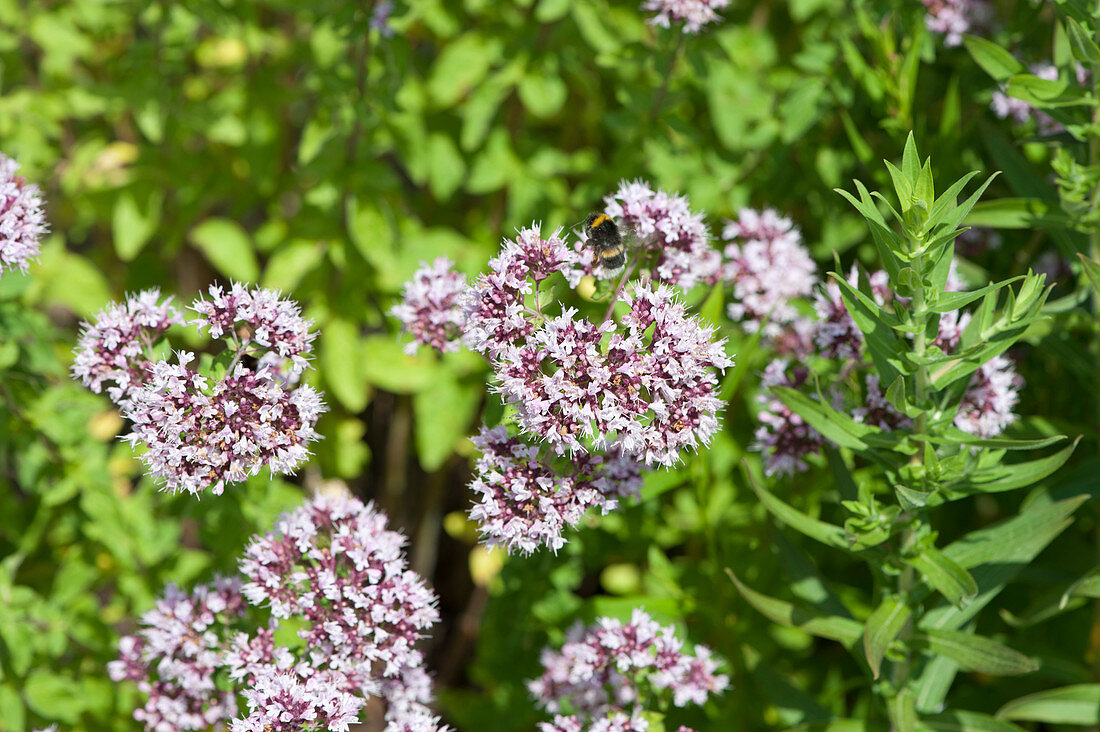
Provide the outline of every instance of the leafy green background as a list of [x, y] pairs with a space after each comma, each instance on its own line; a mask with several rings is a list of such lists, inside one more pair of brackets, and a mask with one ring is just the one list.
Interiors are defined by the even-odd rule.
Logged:
[[[869, 714], [866, 672], [839, 645], [770, 622], [746, 604], [724, 573], [726, 567], [770, 597], [856, 602], [873, 578], [848, 555], [778, 531], [748, 484], [743, 467], [755, 424], [757, 372], [769, 356], [725, 323], [738, 364], [722, 432], [709, 450], [677, 469], [648, 476], [644, 501], [579, 531], [559, 554], [507, 560], [480, 551], [461, 514], [468, 506], [468, 435], [487, 404], [484, 363], [470, 354], [405, 356], [387, 311], [420, 261], [446, 254], [473, 275], [517, 226], [573, 224], [625, 179], [639, 178], [688, 195], [716, 230], [743, 205], [772, 206], [793, 217], [825, 271], [834, 256], [875, 261], [862, 219], [831, 190], [857, 177], [875, 187], [888, 183], [881, 159], [897, 159], [910, 129], [944, 181], [972, 170], [1003, 170], [971, 220], [1002, 228], [1003, 245], [962, 264], [974, 280], [1022, 273], [1048, 250], [1067, 258], [1086, 247], [1086, 234], [1070, 224], [1049, 172], [1057, 151], [1084, 157], [1087, 144], [1067, 136], [1044, 143], [988, 111], [994, 81], [967, 51], [926, 32], [920, 2], [738, 1], [697, 37], [653, 28], [631, 0], [413, 0], [397, 3], [389, 39], [368, 24], [373, 5], [362, 0], [0, 1], [0, 145], [45, 192], [52, 231], [32, 272], [0, 279], [4, 411], [0, 416], [0, 729], [20, 732], [54, 722], [75, 730], [131, 730], [136, 691], [111, 684], [104, 673], [118, 639], [168, 582], [187, 584], [230, 570], [247, 537], [325, 481], [342, 480], [358, 495], [377, 501], [411, 537], [411, 560], [439, 591], [444, 619], [428, 649], [445, 717], [460, 729], [529, 730], [539, 718], [521, 681], [538, 673], [538, 650], [575, 622], [642, 606], [728, 659], [734, 688], [716, 702], [669, 718], [704, 730], [765, 729]], [[65, 378], [78, 323], [124, 292], [157, 285], [186, 304], [209, 283], [234, 279], [280, 288], [302, 304], [321, 332], [311, 379], [330, 404], [313, 462], [291, 481], [260, 480], [203, 501], [159, 494], [115, 436], [124, 428], [111, 406]], [[965, 673], [952, 691], [951, 706], [990, 712], [1026, 692], [1100, 679], [1100, 635], [1086, 590], [1051, 624], [1058, 596], [1097, 561], [1095, 506], [1091, 503], [977, 620], [980, 629], [1043, 661], [1038, 672], [1008, 680]], [[1056, 284], [1065, 308], [1030, 331], [1015, 352], [1025, 379], [1020, 432], [1086, 434], [1070, 468], [1028, 493], [1029, 506], [1095, 492], [1097, 419], [1095, 321], [1077, 298], [1084, 286], [1067, 273]], [[1065, 33], [1049, 6], [998, 2], [996, 39], [1024, 61], [1069, 60]], [[1022, 496], [1007, 494], [953, 503], [934, 514], [944, 543], [1018, 512]], [[818, 460], [809, 474], [769, 483], [770, 490], [807, 513], [840, 515], [830, 466]], [[856, 478], [885, 490], [875, 472], [865, 468]]]

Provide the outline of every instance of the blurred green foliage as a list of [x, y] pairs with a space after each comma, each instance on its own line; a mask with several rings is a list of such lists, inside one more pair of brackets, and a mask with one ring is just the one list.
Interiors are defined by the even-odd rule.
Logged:
[[[1088, 129], [1043, 143], [990, 114], [989, 63], [925, 30], [921, 3], [828, 0], [738, 3], [697, 37], [651, 28], [633, 0], [413, 0], [397, 3], [390, 38], [369, 25], [374, 3], [357, 0], [71, 0], [64, 2], [0, 0], [0, 144], [45, 191], [52, 232], [32, 272], [0, 279], [0, 397], [0, 730], [20, 732], [55, 722], [74, 730], [131, 730], [135, 692], [105, 678], [117, 639], [169, 581], [187, 584], [231, 567], [247, 538], [301, 498], [301, 485], [345, 480], [358, 495], [377, 500], [411, 536], [413, 562], [440, 591], [444, 621], [430, 649], [445, 716], [461, 730], [529, 730], [539, 718], [522, 682], [538, 673], [538, 650], [575, 622], [642, 606], [728, 659], [735, 687], [717, 702], [674, 718], [702, 730], [762, 729], [870, 716], [863, 668], [838, 645], [770, 622], [747, 605], [723, 572], [727, 568], [766, 595], [855, 606], [862, 621], [874, 610], [862, 598], [873, 577], [846, 554], [779, 532], [749, 486], [756, 372], [768, 356], [752, 339], [730, 332], [738, 367], [729, 383], [725, 427], [710, 449], [677, 470], [650, 474], [642, 501], [577, 533], [560, 554], [508, 560], [498, 574], [457, 514], [466, 509], [466, 436], [495, 397], [485, 395], [485, 365], [470, 354], [406, 356], [385, 313], [418, 263], [445, 254], [473, 275], [513, 229], [539, 219], [550, 228], [582, 220], [623, 177], [687, 194], [716, 230], [743, 205], [772, 206], [794, 218], [819, 261], [876, 257], [860, 216], [831, 191], [857, 177], [880, 189], [889, 182], [880, 160], [897, 158], [910, 129], [944, 181], [974, 170], [1002, 170], [969, 221], [1002, 229], [1004, 245], [961, 263], [974, 281], [1023, 273], [1047, 250], [1066, 258], [1087, 250], [1093, 223], [1072, 205], [1096, 182], [1070, 163], [1088, 158]], [[312, 379], [329, 401], [314, 462], [293, 484], [259, 478], [208, 501], [158, 494], [116, 435], [123, 427], [115, 411], [65, 377], [77, 323], [126, 291], [155, 286], [187, 303], [209, 283], [231, 278], [279, 288], [300, 302], [321, 333]], [[953, 687], [950, 705], [990, 712], [1024, 693], [1097, 679], [1099, 646], [1089, 589], [1057, 602], [1096, 563], [1095, 508], [1090, 505], [977, 621], [977, 627], [1044, 661], [1038, 673], [1005, 681], [968, 673]], [[1080, 282], [1057, 280], [1048, 322], [1031, 326], [1018, 353], [1026, 380], [1021, 434], [1086, 434], [1071, 469], [1041, 484], [1025, 500], [1034, 509], [1097, 490], [1096, 328]], [[1022, 60], [1070, 63], [1068, 33], [1048, 5], [1006, 1], [996, 5], [997, 38]], [[936, 525], [946, 542], [1018, 512], [1019, 496], [982, 496], [935, 510]], [[840, 515], [831, 464], [818, 460], [811, 472], [769, 487], [804, 513]], [[857, 465], [853, 480], [886, 491], [877, 472]], [[1088, 126], [1088, 111], [1068, 110], [1066, 122]]]

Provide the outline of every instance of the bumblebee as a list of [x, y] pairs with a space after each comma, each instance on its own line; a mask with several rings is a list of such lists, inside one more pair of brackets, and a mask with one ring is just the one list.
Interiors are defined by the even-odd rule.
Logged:
[[593, 246], [597, 259], [602, 266], [609, 270], [614, 270], [624, 266], [626, 259], [626, 252], [622, 236], [614, 220], [606, 214], [593, 212], [588, 215], [584, 224], [584, 229], [588, 243]]

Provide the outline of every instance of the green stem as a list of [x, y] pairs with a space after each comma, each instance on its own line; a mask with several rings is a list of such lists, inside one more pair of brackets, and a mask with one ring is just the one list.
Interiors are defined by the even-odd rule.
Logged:
[[614, 308], [627, 282], [630, 275], [638, 263], [640, 257], [634, 256], [627, 267], [624, 271], [614, 292], [610, 299], [607, 309], [601, 322], [601, 325], [609, 320], [614, 312]]
[[[1100, 183], [1094, 188], [1091, 204], [1091, 230], [1089, 234], [1089, 255], [1092, 260], [1100, 259], [1100, 225], [1096, 222], [1100, 211]], [[1093, 127], [1089, 136], [1089, 165], [1094, 169], [1100, 165], [1100, 105], [1093, 109], [1092, 119]], [[1100, 62], [1092, 64], [1091, 75], [1094, 97], [1100, 98]], [[1093, 605], [1093, 627], [1100, 627], [1100, 598]], [[1100, 679], [1100, 658], [1093, 658], [1092, 673], [1094, 679]], [[1094, 539], [1096, 557], [1100, 562], [1100, 527], [1097, 527]], [[1100, 321], [1100, 294], [1094, 294], [1094, 317]], [[1096, 405], [1097, 423], [1100, 427], [1100, 397]], [[1100, 333], [1094, 347], [1100, 359]], [[1100, 14], [1100, 0], [1096, 0], [1094, 11]], [[1094, 726], [1090, 729], [1097, 730], [1100, 726]], [[1100, 381], [1100, 370], [1098, 370], [1098, 381]], [[1096, 654], [1095, 647], [1091, 649]]]
[[[922, 283], [918, 283], [911, 298], [910, 311], [915, 331], [913, 346], [913, 353], [918, 364], [922, 362], [928, 347], [927, 328], [929, 314], [926, 309], [926, 299]], [[917, 434], [924, 434], [927, 424], [926, 401], [930, 392], [930, 381], [926, 365], [918, 365], [913, 374], [913, 393], [915, 406], [921, 410], [915, 421], [914, 429]], [[904, 657], [893, 665], [891, 679], [894, 695], [901, 694], [910, 683], [911, 663], [909, 648], [905, 640], [911, 631], [912, 623], [901, 632], [901, 636]], [[910, 595], [916, 581], [915, 571], [910, 564], [899, 562], [902, 566], [897, 579], [897, 595], [908, 606], [911, 600]], [[909, 523], [902, 533], [898, 554], [903, 557], [910, 549], [916, 535], [911, 516], [904, 513], [897, 520]], [[924, 269], [923, 241], [911, 236], [913, 256], [912, 267], [919, 279], [923, 281]], [[917, 469], [923, 464], [924, 449], [917, 449], [910, 462]], [[898, 728], [897, 720], [892, 719], [892, 728]], [[890, 705], [890, 714], [894, 715], [894, 705]], [[913, 488], [919, 490], [922, 486], [914, 484]]]

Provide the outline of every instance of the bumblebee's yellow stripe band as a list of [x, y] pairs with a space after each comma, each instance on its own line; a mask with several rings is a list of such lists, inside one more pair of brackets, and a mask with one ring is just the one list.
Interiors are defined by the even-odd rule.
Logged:
[[609, 259], [621, 255], [623, 251], [622, 247], [618, 246], [609, 247], [600, 249], [600, 254], [602, 258]]
[[593, 221], [591, 225], [593, 229], [594, 228], [598, 227], [605, 222], [610, 220], [609, 216], [605, 214], [599, 214]]

